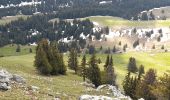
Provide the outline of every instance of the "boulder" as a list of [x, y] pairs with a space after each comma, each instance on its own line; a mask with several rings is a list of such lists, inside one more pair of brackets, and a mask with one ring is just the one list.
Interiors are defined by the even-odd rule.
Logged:
[[28, 87], [30, 91], [31, 90], [34, 92], [39, 90], [39, 87], [35, 86], [32, 86]]
[[12, 87], [8, 86], [8, 84], [6, 83], [0, 83], [0, 90], [8, 90]]
[[115, 100], [113, 98], [105, 96], [101, 96], [89, 95], [83, 95], [79, 97], [79, 100]]
[[26, 83], [25, 79], [22, 77], [18, 75], [14, 74], [12, 78], [11, 79], [11, 80], [16, 82], [19, 83]]

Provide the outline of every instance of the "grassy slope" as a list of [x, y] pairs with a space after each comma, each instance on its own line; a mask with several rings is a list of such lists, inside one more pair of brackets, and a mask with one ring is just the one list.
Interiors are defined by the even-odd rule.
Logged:
[[127, 28], [132, 27], [169, 27], [170, 25], [170, 20], [165, 20], [149, 21], [131, 21], [116, 17], [106, 16], [94, 16], [90, 17], [86, 17], [88, 18], [92, 21], [97, 22], [101, 25], [105, 26], [114, 27], [112, 28], [117, 27], [122, 27], [120, 28], [125, 27], [129, 27]]
[[[34, 85], [40, 87], [40, 92], [38, 93], [34, 93], [34, 96], [28, 96], [24, 93], [22, 89], [11, 90], [6, 92], [0, 92], [0, 96], [3, 98], [19, 98], [19, 99], [35, 97], [41, 98], [53, 98], [53, 97], [46, 94], [51, 94], [57, 96], [62, 97], [66, 99], [70, 98], [75, 99], [80, 95], [82, 94], [89, 93], [91, 92], [87, 92], [86, 87], [79, 84], [82, 82], [82, 78], [76, 75], [75, 76], [73, 71], [68, 70], [66, 76], [56, 76], [48, 77], [42, 76], [38, 74], [33, 66], [34, 58], [35, 54], [30, 54], [24, 53], [27, 55], [22, 55], [21, 53], [19, 57], [14, 54], [13, 56], [9, 56], [0, 58], [0, 68], [6, 69], [12, 73], [16, 73], [22, 76], [27, 79], [27, 84], [30, 85]], [[117, 82], [120, 87], [121, 84], [123, 79], [127, 72], [126, 68], [128, 61], [129, 57], [133, 56], [134, 57], [135, 57], [137, 61], [137, 65], [143, 64], [144, 65], [146, 70], [150, 68], [158, 69], [157, 70], [159, 76], [163, 74], [166, 70], [170, 70], [170, 63], [169, 59], [170, 57], [170, 53], [158, 53], [152, 54], [148, 53], [136, 52], [128, 52], [130, 53], [120, 54], [115, 54], [113, 55], [114, 63], [117, 75]], [[101, 59], [102, 63], [98, 66], [103, 70], [103, 66], [105, 62], [106, 58], [107, 55], [103, 54], [97, 54], [96, 57]], [[67, 55], [64, 56], [65, 63], [67, 63]], [[4, 46], [4, 51], [10, 50], [9, 46], [7, 50]], [[11, 51], [15, 52], [15, 50], [11, 46]], [[89, 59], [91, 55], [87, 55], [87, 59]], [[79, 63], [83, 57], [79, 57]], [[7, 54], [7, 52], [3, 52], [5, 53], [3, 54], [10, 55], [12, 54]], [[62, 94], [57, 94], [60, 93]]]
[[17, 53], [16, 51], [17, 45], [12, 45], [14, 46], [10, 45], [6, 45], [8, 46], [5, 46], [1, 48], [0, 49], [0, 56], [12, 56], [10, 55], [14, 56], [26, 54], [29, 54], [29, 50], [30, 48], [34, 51], [32, 52], [35, 52], [35, 46], [21, 46], [21, 52]]
[[12, 21], [18, 20], [17, 19], [22, 17], [23, 18], [25, 19], [29, 16], [23, 15], [18, 15], [16, 16], [4, 17], [1, 19], [0, 20], [0, 24], [4, 25], [5, 24], [10, 23]]

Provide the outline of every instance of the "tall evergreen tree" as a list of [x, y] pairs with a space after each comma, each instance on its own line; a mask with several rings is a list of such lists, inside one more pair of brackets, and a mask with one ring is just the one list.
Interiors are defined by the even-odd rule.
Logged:
[[18, 43], [16, 50], [16, 52], [21, 52], [21, 48], [19, 44]]
[[40, 73], [43, 74], [47, 75], [50, 74], [54, 75], [61, 74], [65, 74], [66, 72], [66, 68], [64, 64], [63, 57], [61, 53], [59, 53], [58, 49], [56, 44], [54, 43], [49, 44], [49, 42], [47, 40], [43, 39], [43, 40], [39, 42], [37, 47], [36, 50], [35, 62], [35, 66]]
[[145, 75], [143, 80], [141, 81], [138, 87], [136, 93], [137, 91], [137, 97], [140, 98], [144, 98], [146, 100], [156, 100], [156, 96], [152, 93], [152, 86], [154, 86], [157, 80], [156, 79], [156, 71], [153, 69], [149, 69], [146, 73], [146, 75]]
[[70, 51], [69, 57], [68, 60], [68, 67], [76, 72], [74, 73], [77, 74], [78, 64], [77, 56], [77, 52], [76, 49], [72, 48]]
[[134, 73], [138, 71], [135, 58], [131, 57], [129, 59], [128, 67], [128, 71], [133, 72]]
[[82, 69], [83, 82], [84, 80], [85, 82], [86, 74], [86, 55], [84, 55], [81, 63]]
[[106, 80], [107, 84], [116, 85], [116, 78], [115, 69], [113, 67], [113, 62], [112, 55], [109, 61], [109, 64], [106, 68]]
[[95, 87], [99, 86], [101, 83], [101, 77], [100, 70], [98, 66], [96, 60], [97, 62], [96, 57], [94, 53], [91, 58], [89, 63], [88, 76], [89, 80], [95, 85]]
[[50, 64], [48, 61], [47, 54], [46, 56], [45, 50], [44, 52], [42, 45], [43, 45], [41, 42], [40, 45], [39, 43], [36, 51], [35, 62], [35, 66], [41, 74], [49, 75], [52, 69], [51, 65]]
[[109, 64], [109, 60], [110, 58], [108, 54], [106, 60], [104, 67], [105, 70]]

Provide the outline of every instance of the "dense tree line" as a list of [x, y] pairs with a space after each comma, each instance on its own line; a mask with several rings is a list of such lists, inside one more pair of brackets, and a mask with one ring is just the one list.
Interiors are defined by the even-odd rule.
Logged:
[[[29, 6], [19, 7], [20, 6], [7, 8], [0, 9], [0, 11], [3, 13], [0, 13], [0, 17], [12, 15], [17, 15], [20, 11], [22, 14], [31, 15], [37, 11], [45, 14], [46, 13], [52, 13], [56, 15], [57, 17], [62, 18], [74, 18], [90, 16], [99, 15], [104, 15], [117, 16], [125, 18], [130, 19], [133, 17], [135, 18], [133, 19], [138, 19], [138, 15], [141, 11], [148, 10], [154, 8], [165, 6], [169, 6], [170, 5], [170, 1], [168, 0], [112, 0], [112, 3], [106, 4], [100, 4], [101, 0], [49, 0], [37, 0], [42, 2], [41, 3], [41, 4]], [[29, 0], [2, 0], [4, 1], [0, 2], [0, 5], [17, 4], [18, 4], [25, 1], [31, 1]], [[154, 19], [153, 16], [152, 19]]]
[[[55, 40], [58, 41], [62, 39], [67, 38], [67, 40], [70, 40], [70, 37], [73, 37], [73, 40], [76, 40], [82, 49], [83, 47], [84, 49], [86, 42], [87, 41], [80, 37], [80, 33], [81, 35], [82, 33], [86, 36], [89, 34], [93, 34], [92, 29], [94, 24], [87, 19], [82, 21], [78, 20], [74, 20], [70, 22], [68, 21], [63, 20], [59, 20], [54, 22], [50, 22], [48, 21], [52, 18], [54, 18], [54, 16], [45, 16], [37, 15], [39, 16], [34, 16], [30, 17], [25, 20], [25, 19], [20, 18], [16, 21], [14, 21], [8, 24], [0, 26], [0, 46], [3, 46], [10, 43], [23, 44], [25, 44], [37, 42], [41, 40], [42, 38], [46, 38], [50, 40], [51, 41]], [[80, 41], [80, 42], [77, 41], [81, 40]], [[62, 40], [61, 42], [63, 42]], [[61, 44], [60, 46], [62, 46]]]

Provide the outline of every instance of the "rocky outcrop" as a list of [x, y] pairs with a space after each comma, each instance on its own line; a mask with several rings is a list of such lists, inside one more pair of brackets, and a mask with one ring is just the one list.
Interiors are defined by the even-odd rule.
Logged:
[[14, 74], [14, 75], [5, 70], [0, 70], [0, 90], [7, 90], [11, 89], [11, 83], [14, 82], [24, 84], [25, 83], [25, 79], [22, 77], [18, 75]]
[[84, 95], [80, 96], [79, 100], [132, 100], [130, 97], [126, 96], [123, 94], [122, 93], [120, 90], [121, 89], [119, 89], [115, 86], [110, 85], [106, 84], [107, 85], [101, 85], [95, 90], [97, 91], [101, 91], [106, 93], [110, 95], [111, 96], [113, 97], [111, 97], [102, 95], [96, 96], [98, 95]]

